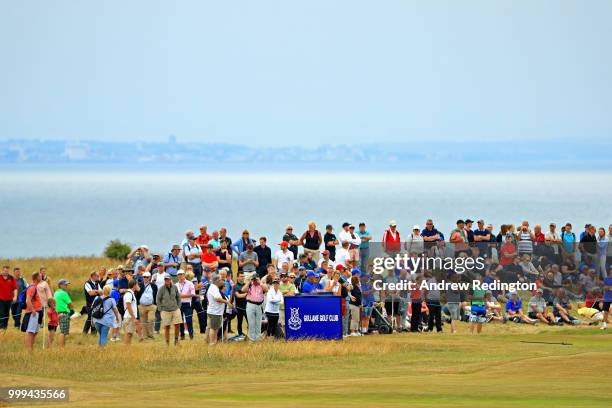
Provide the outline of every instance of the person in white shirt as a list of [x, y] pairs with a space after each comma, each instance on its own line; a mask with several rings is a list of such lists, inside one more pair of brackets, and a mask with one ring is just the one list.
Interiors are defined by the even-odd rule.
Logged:
[[545, 235], [545, 241], [547, 245], [551, 246], [556, 259], [555, 260], [557, 263], [561, 261], [560, 256], [559, 250], [559, 246], [562, 242], [560, 234], [556, 230], [556, 223], [550, 223], [549, 227], [549, 231]]
[[151, 282], [156, 285], [159, 290], [164, 285], [166, 272], [165, 274], [165, 266], [163, 263], [159, 263], [157, 266], [156, 272], [153, 273], [151, 277]]
[[350, 245], [348, 241], [342, 241], [342, 247], [337, 251], [336, 256], [335, 263], [336, 267], [341, 264], [344, 268], [350, 267], [347, 265], [351, 263], [351, 256], [349, 250], [349, 245]]
[[293, 252], [288, 250], [288, 242], [284, 241], [280, 243], [280, 249], [274, 254], [273, 263], [279, 272], [283, 264], [284, 263], [291, 264], [295, 261]]
[[190, 265], [192, 265], [194, 273], [199, 280], [202, 275], [202, 262], [201, 257], [203, 253], [201, 247], [197, 243], [195, 237], [191, 236], [188, 241], [188, 244], [183, 247], [184, 257]]
[[325, 250], [321, 252], [321, 253], [323, 257], [319, 260], [318, 265], [318, 267], [322, 267], [321, 266], [324, 261], [326, 261], [330, 269], [334, 269], [335, 267], [335, 263], [334, 261], [330, 259], [330, 252], [327, 250]]
[[283, 301], [283, 295], [279, 288], [280, 282], [279, 278], [274, 278], [272, 285], [266, 293], [266, 300], [264, 312], [265, 312], [267, 319], [267, 336], [272, 339], [275, 337], [279, 319], [280, 307]]
[[355, 226], [351, 224], [345, 223], [343, 225], [343, 230], [340, 232], [339, 237], [340, 243], [348, 242], [349, 244], [348, 250], [350, 255], [351, 267], [358, 267], [359, 263], [359, 247], [361, 243], [361, 239], [359, 235], [355, 233]]
[[137, 303], [136, 296], [134, 292], [139, 290], [138, 284], [136, 280], [130, 280], [128, 284], [128, 290], [124, 293], [123, 298], [124, 312], [123, 321], [125, 336], [125, 344], [130, 345], [134, 333], [136, 333], [137, 319]]
[[413, 253], [419, 255], [423, 254], [424, 250], [424, 240], [420, 233], [420, 228], [418, 225], [414, 225], [412, 233], [408, 237], [405, 244], [405, 247], [409, 255]]
[[226, 283], [218, 276], [214, 276], [206, 294], [208, 302], [207, 310], [208, 322], [207, 320], [208, 340], [209, 344], [216, 344], [218, 336], [218, 331], [222, 328], [223, 322], [223, 316], [226, 305], [231, 308], [232, 304], [230, 300], [225, 298], [221, 295], [220, 288]]
[[143, 287], [140, 292], [140, 296], [138, 308], [140, 314], [140, 318], [142, 326], [142, 338], [154, 339], [153, 332], [154, 332], [155, 316], [156, 307], [155, 302], [158, 287], [151, 282], [151, 276], [150, 272], [145, 272], [143, 275]]

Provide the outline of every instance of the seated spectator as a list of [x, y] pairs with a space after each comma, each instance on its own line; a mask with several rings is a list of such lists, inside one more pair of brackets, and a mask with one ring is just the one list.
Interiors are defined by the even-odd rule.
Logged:
[[564, 322], [570, 324], [581, 324], [580, 320], [571, 315], [570, 313], [572, 306], [566, 296], [564, 288], [559, 288], [557, 291], [557, 295], [553, 302], [553, 312], [555, 317], [560, 319]]
[[535, 324], [536, 320], [528, 317], [523, 314], [522, 309], [522, 302], [516, 291], [512, 291], [510, 300], [505, 305], [507, 318], [517, 323], [521, 323], [522, 322], [530, 324]]
[[543, 297], [543, 290], [541, 289], [537, 289], [536, 294], [530, 300], [528, 305], [529, 309], [528, 315], [530, 319], [536, 319], [542, 322], [550, 325], [554, 324], [555, 320], [553, 314], [547, 311], [547, 305], [546, 301]]

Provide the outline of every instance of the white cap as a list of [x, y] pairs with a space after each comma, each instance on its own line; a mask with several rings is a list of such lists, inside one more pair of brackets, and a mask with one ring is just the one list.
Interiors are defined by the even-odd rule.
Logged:
[[164, 273], [164, 279], [172, 279], [171, 275], [167, 273]]
[[149, 249], [148, 246], [143, 244], [144, 245], [140, 245], [139, 249], [140, 248], [148, 250]]
[[389, 223], [390, 226], [396, 226], [397, 224], [395, 220], [390, 220]]
[[184, 274], [185, 274], [185, 271], [183, 269], [179, 269], [177, 272], [177, 275]]
[[413, 228], [413, 230], [417, 229], [420, 230], [420, 229], [419, 225], [414, 225]]
[[143, 277], [151, 277], [151, 273], [149, 272], [144, 272], [143, 275]]

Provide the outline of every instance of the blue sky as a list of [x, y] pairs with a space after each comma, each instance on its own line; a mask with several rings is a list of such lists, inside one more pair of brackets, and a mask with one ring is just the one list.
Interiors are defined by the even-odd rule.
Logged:
[[0, 138], [139, 140], [164, 140], [173, 133], [181, 140], [273, 145], [397, 142], [449, 139], [574, 138], [579, 140], [612, 138], [612, 31], [612, 1], [358, 1], [330, 0], [290, 1], [107, 1], [99, 2], [49, 1], [4, 1], [0, 6], [0, 77], [3, 83], [0, 95]]

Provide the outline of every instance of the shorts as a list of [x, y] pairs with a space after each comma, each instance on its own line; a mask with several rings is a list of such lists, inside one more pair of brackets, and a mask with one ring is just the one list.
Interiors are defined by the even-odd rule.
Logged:
[[59, 315], [59, 327], [60, 333], [64, 335], [68, 335], [70, 330], [70, 315], [66, 313], [64, 313]]
[[124, 319], [123, 324], [125, 334], [134, 334], [136, 330], [136, 320], [130, 317]]
[[611, 311], [610, 310], [610, 306], [612, 303], [612, 302], [605, 302], [604, 300], [602, 311], [607, 312]]
[[117, 317], [113, 315], [113, 328], [116, 329], [120, 328], [122, 324], [121, 318], [117, 319]]
[[447, 303], [446, 306], [448, 310], [451, 320], [460, 320], [460, 304], [456, 303]]
[[180, 324], [183, 322], [182, 317], [181, 311], [182, 310], [178, 309], [172, 312], [166, 311], [161, 311], [160, 314], [161, 322], [161, 326], [164, 327]]
[[363, 309], [363, 316], [366, 317], [370, 317], [372, 314], [372, 306], [364, 306]]
[[478, 323], [480, 324], [485, 322], [486, 320], [486, 309], [484, 306], [476, 305], [472, 305], [471, 308], [471, 312], [470, 316], [469, 321], [473, 323]]
[[223, 319], [222, 315], [214, 315], [208, 314], [207, 317], [207, 326], [212, 330], [218, 330], [220, 329], [222, 325]]
[[395, 315], [399, 315], [400, 313], [399, 305], [399, 301], [395, 300], [393, 301], [385, 301], [385, 309], [387, 313], [388, 316]]
[[54, 326], [48, 325], [47, 330], [50, 332], [55, 332], [57, 330], [57, 326]]
[[35, 334], [39, 332], [40, 324], [39, 320], [42, 320], [42, 312], [38, 312], [34, 311], [35, 312], [31, 312], [25, 313], [24, 317], [22, 321], [21, 331], [27, 333], [31, 333]]

